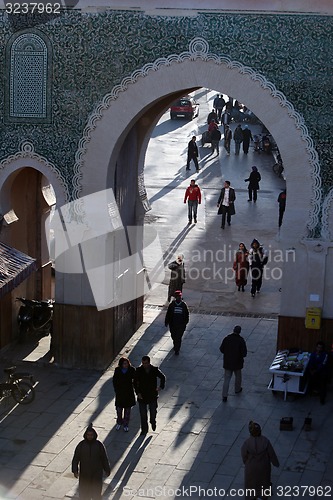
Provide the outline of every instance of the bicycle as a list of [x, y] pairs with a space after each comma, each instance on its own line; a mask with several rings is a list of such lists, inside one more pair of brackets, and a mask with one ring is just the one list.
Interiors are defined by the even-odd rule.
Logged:
[[6, 398], [10, 396], [13, 398], [16, 403], [23, 404], [28, 404], [32, 403], [35, 398], [35, 390], [33, 384], [33, 376], [28, 373], [23, 373], [15, 372], [16, 367], [14, 366], [3, 369], [6, 376], [5, 381], [0, 383], [0, 398]]

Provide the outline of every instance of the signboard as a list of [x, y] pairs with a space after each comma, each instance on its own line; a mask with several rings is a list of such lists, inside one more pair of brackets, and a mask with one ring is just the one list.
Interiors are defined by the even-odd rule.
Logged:
[[306, 308], [305, 327], [311, 329], [320, 329], [321, 323], [321, 308], [317, 307], [308, 307], [310, 308]]

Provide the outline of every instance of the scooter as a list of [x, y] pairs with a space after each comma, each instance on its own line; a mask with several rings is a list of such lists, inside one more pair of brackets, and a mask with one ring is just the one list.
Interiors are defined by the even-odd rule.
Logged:
[[18, 312], [19, 338], [19, 342], [22, 343], [25, 339], [27, 333], [37, 333], [43, 336], [46, 336], [52, 333], [53, 305], [55, 301], [51, 300], [40, 301], [28, 299], [21, 297], [17, 297], [17, 300], [22, 303]]

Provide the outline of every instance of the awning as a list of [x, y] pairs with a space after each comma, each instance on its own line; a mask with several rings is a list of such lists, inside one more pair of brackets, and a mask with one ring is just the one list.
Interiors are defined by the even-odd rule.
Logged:
[[28, 277], [31, 273], [37, 269], [36, 260], [21, 252], [1, 242], [0, 243], [0, 298], [15, 288]]

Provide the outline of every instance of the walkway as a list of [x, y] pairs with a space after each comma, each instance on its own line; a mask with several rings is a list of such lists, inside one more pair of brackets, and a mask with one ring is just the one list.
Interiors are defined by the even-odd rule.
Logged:
[[[179, 253], [184, 253], [187, 279], [184, 289], [184, 299], [193, 307], [214, 312], [220, 311], [238, 313], [278, 314], [280, 308], [281, 264], [284, 259], [293, 257], [283, 252], [278, 230], [278, 195], [285, 186], [284, 180], [277, 177], [271, 169], [275, 159], [270, 155], [254, 153], [252, 146], [247, 156], [242, 153], [237, 157], [234, 153], [234, 142], [232, 141], [231, 155], [227, 156], [221, 140], [219, 157], [211, 154], [210, 143], [201, 148], [201, 134], [207, 128], [206, 119], [216, 92], [197, 91], [200, 110], [199, 118], [190, 122], [182, 120], [170, 120], [167, 111], [157, 126], [147, 152], [145, 175], [145, 182], [152, 209], [146, 216], [146, 224], [155, 229], [159, 237], [166, 266]], [[249, 286], [244, 294], [238, 292], [234, 282], [234, 274], [232, 268], [234, 253], [240, 242], [244, 242], [249, 249], [252, 239], [257, 237], [270, 253], [270, 261], [266, 268], [266, 276], [261, 295], [252, 300]], [[232, 225], [223, 231], [216, 206], [224, 180], [229, 180], [236, 191], [236, 214], [232, 219]], [[198, 211], [198, 224], [188, 226], [187, 207], [183, 202], [185, 190], [193, 177], [202, 189], [203, 199]], [[185, 171], [187, 144], [192, 135], [197, 135], [200, 154], [200, 173], [196, 175], [193, 163], [191, 172]], [[248, 178], [252, 165], [257, 165], [262, 177], [257, 204], [248, 202], [247, 183], [243, 180]], [[167, 268], [162, 285], [156, 287], [147, 298], [147, 303], [165, 305], [170, 272]], [[261, 131], [261, 126], [250, 125], [253, 134]], [[230, 128], [235, 129], [236, 124], [232, 124]]]
[[[332, 395], [329, 391], [327, 405], [321, 406], [317, 398], [290, 395], [285, 403], [281, 392], [274, 396], [267, 388], [270, 378], [268, 369], [275, 353], [277, 321], [273, 319], [246, 318], [218, 315], [192, 314], [189, 326], [185, 335], [180, 356], [173, 356], [171, 337], [164, 326], [165, 311], [150, 307], [145, 309], [145, 322], [120, 354], [129, 356], [134, 365], [139, 365], [142, 355], [149, 353], [153, 364], [159, 365], [167, 377], [166, 388], [160, 396], [156, 432], [149, 432], [145, 438], [141, 437], [138, 408], [133, 409], [129, 433], [116, 431], [112, 374], [117, 361], [104, 374], [75, 370], [64, 370], [49, 364], [24, 362], [24, 368], [32, 371], [38, 381], [36, 400], [29, 406], [12, 408], [1, 403], [0, 464], [1, 498], [16, 498], [24, 500], [76, 498], [77, 481], [72, 476], [70, 466], [73, 452], [89, 422], [93, 422], [101, 439], [106, 445], [112, 465], [112, 473], [105, 483], [105, 499], [169, 498], [187, 498], [185, 493], [191, 486], [192, 498], [198, 499], [198, 487], [207, 491], [212, 488], [238, 490], [243, 487], [243, 467], [240, 455], [241, 444], [248, 435], [248, 422], [252, 419], [260, 423], [264, 434], [270, 438], [280, 460], [280, 469], [273, 469], [273, 484], [284, 488], [296, 486], [326, 486], [331, 497], [333, 484], [332, 428], [333, 422]], [[223, 377], [222, 358], [219, 349], [222, 338], [231, 331], [235, 324], [240, 324], [249, 351], [243, 372], [243, 393], [234, 396], [232, 383], [228, 402], [222, 404], [221, 395]], [[2, 354], [1, 367], [24, 357], [17, 349]], [[289, 416], [294, 417], [294, 431], [279, 431], [280, 418]], [[308, 413], [313, 418], [313, 429], [308, 432], [301, 429]], [[320, 498], [308, 494], [310, 490], [302, 498]], [[176, 488], [185, 488], [180, 497]], [[299, 498], [285, 495], [281, 498]], [[44, 352], [41, 344], [40, 355]], [[237, 493], [234, 498], [242, 498]]]

